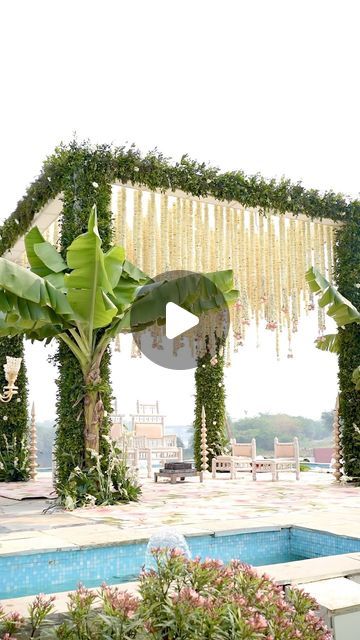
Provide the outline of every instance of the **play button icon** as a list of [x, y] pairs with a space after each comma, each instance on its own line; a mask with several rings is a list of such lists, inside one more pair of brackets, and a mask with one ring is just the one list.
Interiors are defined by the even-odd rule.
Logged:
[[[133, 304], [130, 316], [130, 325], [134, 341], [140, 353], [156, 364], [168, 369], [181, 370], [196, 368], [200, 349], [206, 345], [206, 337], [210, 335], [213, 339], [216, 325], [216, 335], [227, 337], [230, 321], [228, 308], [222, 292], [216, 284], [210, 274], [206, 275], [187, 271], [170, 271], [158, 275], [150, 285], [145, 285], [138, 290], [137, 301]], [[212, 311], [214, 305], [208, 301], [216, 302], [216, 312]], [[156, 314], [159, 320], [155, 323], [151, 321]], [[148, 325], [145, 329], [138, 329], [143, 324]]]
[[199, 318], [193, 314], [172, 302], [168, 302], [166, 305], [166, 338], [171, 340], [177, 337], [196, 326], [199, 324]]

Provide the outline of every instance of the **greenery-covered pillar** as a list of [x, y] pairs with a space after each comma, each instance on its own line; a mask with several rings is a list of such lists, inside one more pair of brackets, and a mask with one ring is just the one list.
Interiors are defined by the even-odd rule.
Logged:
[[[340, 412], [343, 456], [346, 475], [353, 478], [360, 478], [360, 393], [355, 388], [352, 378], [352, 373], [360, 364], [360, 325], [353, 323], [339, 330], [339, 375], [340, 397]], [[337, 232], [336, 259], [336, 278], [339, 291], [359, 309], [360, 305], [360, 203], [354, 203], [350, 215], [344, 224]]]
[[194, 442], [194, 450], [195, 464], [198, 471], [201, 471], [201, 418], [202, 408], [204, 405], [206, 416], [208, 460], [208, 468], [210, 471], [213, 457], [221, 454], [227, 442], [226, 429], [226, 420], [224, 374], [224, 340], [216, 338], [216, 356], [211, 354], [209, 348], [209, 341], [206, 337], [206, 349], [205, 354], [198, 358], [195, 373], [196, 396], [195, 403]]
[[[110, 247], [112, 238], [111, 191], [112, 156], [105, 146], [92, 151], [84, 145], [74, 143], [68, 148], [60, 150], [53, 160], [63, 163], [65, 167], [63, 181], [63, 208], [61, 222], [61, 248], [64, 254], [75, 237], [87, 230], [88, 219], [93, 205], [97, 205], [98, 224], [104, 251]], [[61, 496], [63, 487], [65, 489], [70, 474], [76, 466], [84, 468], [86, 461], [84, 441], [85, 425], [83, 409], [83, 401], [86, 391], [80, 366], [77, 360], [64, 344], [60, 344], [55, 359], [59, 369], [57, 384], [57, 425], [55, 451], [57, 468], [58, 492]], [[109, 351], [104, 354], [100, 369], [102, 384], [102, 397], [105, 412], [111, 413], [110, 356]], [[103, 455], [103, 463], [106, 464], [106, 445], [101, 436], [109, 431], [109, 422], [106, 415], [102, 422], [102, 432], [100, 436], [100, 451]]]
[[21, 357], [22, 361], [17, 380], [18, 392], [8, 403], [0, 403], [0, 481], [21, 481], [29, 479], [28, 452], [29, 422], [28, 409], [28, 397], [26, 367], [24, 360], [24, 343], [21, 335], [13, 338], [4, 338], [0, 340], [0, 393], [6, 384], [5, 374], [3, 366], [6, 361], [6, 356]]

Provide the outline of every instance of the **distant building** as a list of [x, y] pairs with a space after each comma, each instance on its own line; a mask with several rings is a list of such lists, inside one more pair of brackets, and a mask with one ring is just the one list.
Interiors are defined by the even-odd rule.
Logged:
[[322, 448], [315, 448], [313, 449], [313, 453], [314, 461], [317, 463], [330, 463], [332, 458], [334, 458], [335, 454], [334, 449], [331, 447], [324, 448], [326, 447]]

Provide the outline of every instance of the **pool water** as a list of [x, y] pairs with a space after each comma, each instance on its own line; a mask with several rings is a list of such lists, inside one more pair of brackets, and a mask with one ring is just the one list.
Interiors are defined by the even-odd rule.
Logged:
[[[99, 586], [103, 582], [113, 584], [135, 580], [144, 564], [147, 542], [104, 547], [95, 547], [70, 550], [0, 556], [0, 599], [35, 594], [41, 592], [48, 593], [74, 590], [80, 582], [89, 587]], [[217, 558], [226, 562], [235, 559], [257, 566], [352, 552], [360, 552], [360, 539], [331, 534], [298, 527], [288, 527], [256, 532], [198, 536], [187, 538], [192, 557], [199, 556], [204, 559], [208, 557]]]

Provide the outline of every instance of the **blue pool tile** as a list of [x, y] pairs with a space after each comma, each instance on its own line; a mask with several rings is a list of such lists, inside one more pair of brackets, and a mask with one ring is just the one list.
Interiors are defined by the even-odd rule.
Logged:
[[[145, 562], [146, 542], [123, 545], [47, 552], [24, 555], [0, 556], [0, 598], [14, 597], [45, 592], [45, 593], [75, 589], [80, 582], [90, 587], [99, 586], [103, 581], [112, 584], [133, 580], [137, 577]], [[360, 539], [336, 535], [299, 527], [280, 529], [230, 535], [212, 535], [189, 537], [188, 542], [192, 557], [199, 556], [203, 559], [207, 557], [222, 559], [225, 563], [235, 558], [256, 566], [351, 552], [360, 552]]]

